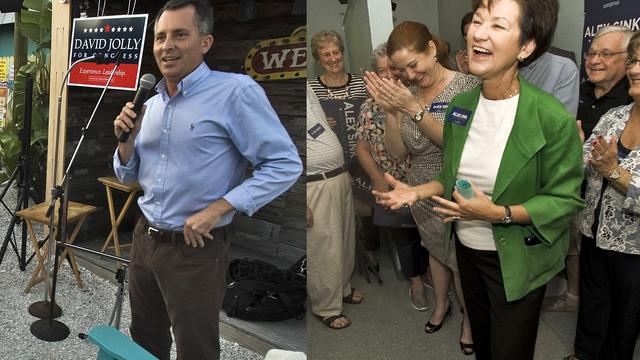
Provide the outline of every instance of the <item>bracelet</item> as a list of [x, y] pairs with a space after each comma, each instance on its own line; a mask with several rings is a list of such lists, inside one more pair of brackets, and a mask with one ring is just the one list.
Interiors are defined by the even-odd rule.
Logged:
[[623, 174], [622, 173], [623, 168], [622, 167], [618, 165], [616, 168], [614, 168], [608, 178], [608, 180], [611, 185], [613, 185], [619, 181]]

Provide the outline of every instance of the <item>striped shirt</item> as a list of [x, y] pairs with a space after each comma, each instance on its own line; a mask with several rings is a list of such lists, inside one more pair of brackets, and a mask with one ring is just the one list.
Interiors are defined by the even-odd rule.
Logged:
[[336, 169], [344, 164], [344, 160], [342, 148], [336, 134], [332, 131], [327, 122], [322, 108], [314, 93], [307, 84], [307, 115], [306, 124], [307, 136], [306, 135], [307, 148], [306, 174], [310, 175], [324, 173]]
[[336, 99], [336, 100], [350, 98], [367, 98], [368, 95], [363, 78], [354, 74], [348, 74], [348, 80], [345, 86], [332, 87], [328, 86], [321, 81], [319, 77], [307, 80], [309, 85], [319, 100]]

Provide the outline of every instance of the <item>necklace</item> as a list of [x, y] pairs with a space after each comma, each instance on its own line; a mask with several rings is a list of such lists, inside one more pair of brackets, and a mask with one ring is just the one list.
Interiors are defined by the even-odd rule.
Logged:
[[511, 98], [519, 94], [519, 88], [517, 88], [514, 90], [509, 89], [507, 95], [507, 99]]
[[333, 78], [330, 77], [326, 74], [321, 75], [320, 78], [323, 83], [328, 87], [342, 87], [346, 85], [348, 81], [348, 74], [344, 73], [340, 73], [339, 77]]
[[348, 84], [349, 78], [347, 74], [343, 73], [337, 81], [330, 81], [329, 77], [325, 75], [320, 76], [320, 80], [325, 86], [328, 99], [341, 100], [349, 98], [349, 89]]

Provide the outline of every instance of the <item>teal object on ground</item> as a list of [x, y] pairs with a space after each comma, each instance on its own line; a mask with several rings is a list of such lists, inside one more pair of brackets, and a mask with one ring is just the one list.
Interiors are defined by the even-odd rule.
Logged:
[[113, 327], [105, 325], [98, 325], [90, 330], [88, 334], [88, 339], [99, 347], [97, 360], [158, 360], [158, 359], [132, 340], [132, 339]]
[[464, 179], [457, 179], [455, 183], [455, 186], [458, 192], [464, 197], [469, 200], [473, 199], [474, 197], [474, 193], [471, 184], [468, 180]]

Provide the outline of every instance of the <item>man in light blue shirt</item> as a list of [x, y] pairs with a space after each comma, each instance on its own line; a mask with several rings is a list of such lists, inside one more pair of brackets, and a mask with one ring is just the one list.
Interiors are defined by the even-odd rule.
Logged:
[[550, 52], [546, 52], [533, 62], [519, 69], [519, 74], [528, 81], [557, 98], [564, 106], [567, 111], [575, 117], [577, 113], [579, 93], [579, 72], [576, 64], [568, 58], [554, 54]]
[[[156, 87], [158, 94], [148, 100], [136, 123], [132, 103], [126, 104], [114, 122], [116, 137], [123, 131], [131, 132], [127, 142], [119, 144], [114, 156], [114, 169], [119, 179], [126, 182], [138, 180], [145, 194], [137, 201], [144, 216], [135, 228], [130, 272], [130, 296], [132, 312], [131, 332], [133, 339], [159, 358], [168, 360], [171, 343], [169, 328], [173, 329], [179, 359], [219, 359], [218, 316], [224, 291], [224, 279], [229, 241], [223, 227], [230, 223], [235, 210], [250, 215], [285, 191], [296, 181], [302, 170], [301, 162], [296, 149], [268, 101], [261, 87], [247, 76], [210, 70], [202, 58], [212, 45], [213, 10], [207, 0], [170, 0], [159, 12], [155, 22], [154, 55], [163, 78]], [[252, 175], [244, 180], [248, 162], [254, 167]]]

